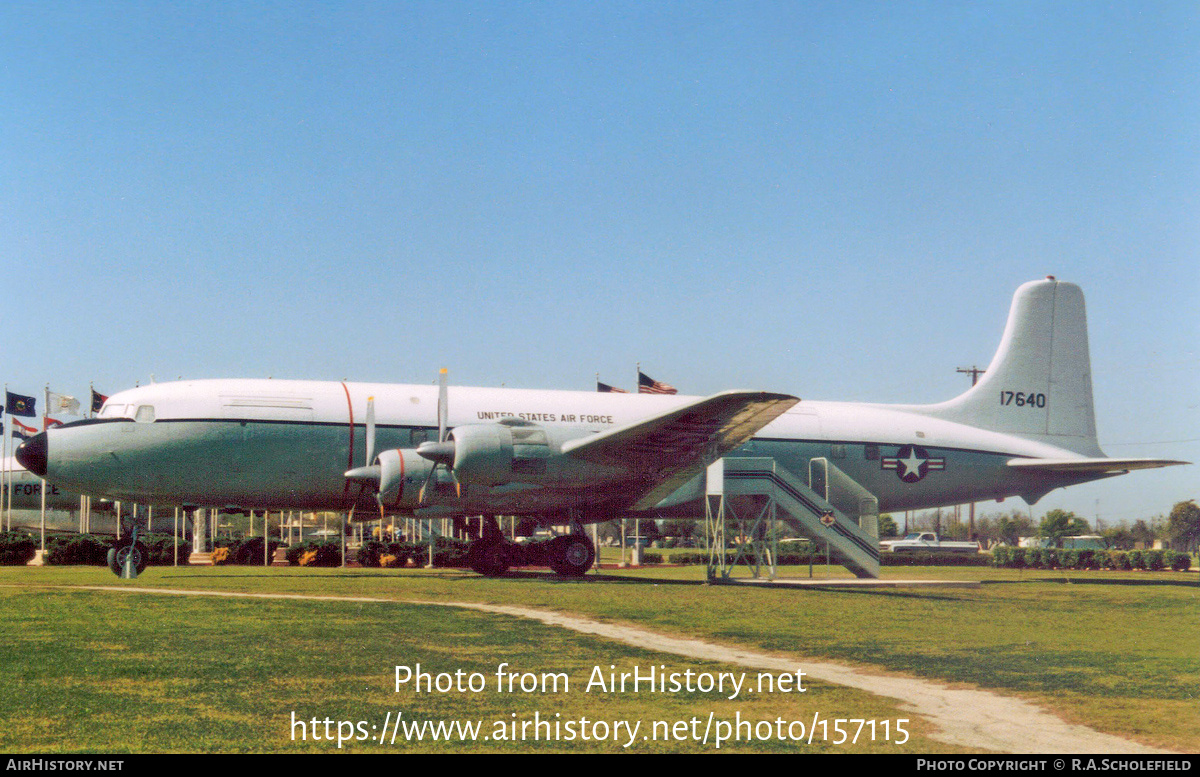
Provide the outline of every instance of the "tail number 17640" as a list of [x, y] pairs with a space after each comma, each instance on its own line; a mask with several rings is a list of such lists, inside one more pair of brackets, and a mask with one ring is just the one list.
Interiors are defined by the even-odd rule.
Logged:
[[1047, 400], [1045, 393], [1032, 393], [1005, 391], [1000, 391], [1000, 404], [1003, 406], [1009, 406], [1014, 405], [1019, 407], [1046, 408]]

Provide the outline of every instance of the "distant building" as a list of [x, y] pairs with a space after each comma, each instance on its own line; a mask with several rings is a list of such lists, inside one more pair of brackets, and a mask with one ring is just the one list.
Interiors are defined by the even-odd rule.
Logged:
[[[1079, 535], [1062, 538], [1062, 549], [1071, 549], [1082, 550], [1086, 549], [1099, 550], [1107, 549], [1104, 539], [1099, 535]], [[1019, 542], [1019, 547], [1026, 548], [1051, 548], [1056, 547], [1054, 541], [1048, 538], [1036, 537], [1020, 537]]]

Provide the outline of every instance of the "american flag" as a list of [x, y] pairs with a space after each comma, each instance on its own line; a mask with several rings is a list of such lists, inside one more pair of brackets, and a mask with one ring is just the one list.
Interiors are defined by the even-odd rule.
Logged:
[[638, 393], [647, 394], [677, 394], [677, 389], [672, 386], [653, 379], [639, 371], [638, 376]]
[[597, 391], [604, 393], [628, 393], [626, 390], [601, 382], [597, 379]]

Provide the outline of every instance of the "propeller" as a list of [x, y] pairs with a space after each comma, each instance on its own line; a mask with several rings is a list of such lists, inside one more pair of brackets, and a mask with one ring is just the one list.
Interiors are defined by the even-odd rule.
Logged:
[[375, 422], [375, 397], [368, 397], [366, 416], [366, 453], [365, 464], [369, 466], [374, 465], [375, 460], [376, 427]]
[[[438, 442], [427, 441], [418, 446], [416, 450], [417, 454], [434, 463], [420, 491], [419, 500], [421, 504], [425, 504], [427, 494], [436, 481], [437, 468], [440, 463], [453, 475], [453, 467], [455, 455], [455, 443], [449, 439], [448, 411], [447, 369], [443, 367], [440, 371], [437, 413], [438, 421]], [[461, 485], [456, 482], [456, 490], [461, 497]]]
[[[378, 490], [381, 479], [381, 467], [376, 461], [375, 447], [376, 441], [375, 406], [374, 397], [370, 396], [367, 401], [366, 422], [366, 455], [364, 465], [350, 470], [344, 473], [345, 479], [360, 484], [359, 496], [364, 488], [371, 486]], [[350, 515], [352, 521], [354, 508], [352, 504]]]

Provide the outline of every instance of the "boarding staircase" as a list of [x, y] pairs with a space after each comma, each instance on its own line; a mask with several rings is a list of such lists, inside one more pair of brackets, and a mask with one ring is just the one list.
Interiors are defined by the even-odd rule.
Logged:
[[[729, 578], [733, 567], [745, 562], [757, 578], [765, 571], [771, 578], [775, 577], [779, 543], [776, 528], [779, 523], [785, 524], [823, 550], [830, 561], [844, 566], [860, 578], [879, 578], [878, 500], [829, 461], [822, 458], [810, 460], [808, 484], [770, 457], [720, 458], [708, 468], [706, 480], [706, 532], [709, 547], [708, 576], [711, 582]], [[727, 553], [732, 543], [736, 551], [731, 559]]]

